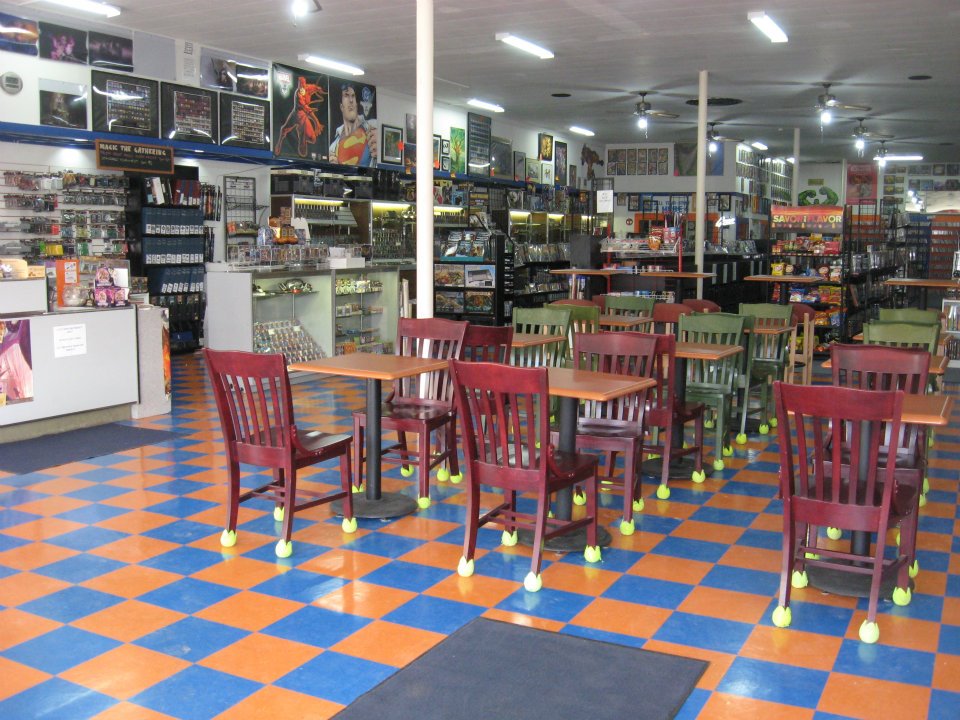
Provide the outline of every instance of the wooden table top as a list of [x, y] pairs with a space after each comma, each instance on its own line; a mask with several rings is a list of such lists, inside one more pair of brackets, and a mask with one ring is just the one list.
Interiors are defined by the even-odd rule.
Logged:
[[902, 421], [906, 423], [930, 426], [945, 426], [949, 424], [955, 398], [951, 395], [927, 394], [922, 395], [912, 394], [906, 394], [904, 400], [902, 414]]
[[390, 381], [421, 374], [446, 369], [449, 361], [442, 359], [425, 358], [388, 354], [352, 353], [291, 364], [288, 370], [320, 373], [359, 378]]
[[765, 326], [749, 328], [745, 327], [743, 331], [746, 334], [771, 335], [780, 335], [792, 332], [795, 329], [793, 325], [788, 324], [781, 326]]
[[644, 325], [648, 325], [653, 323], [652, 317], [606, 314], [599, 315], [599, 325], [602, 327], [635, 328]]
[[548, 271], [552, 274], [565, 275], [598, 276], [608, 277], [614, 275], [632, 273], [632, 270], [623, 268], [563, 268], [561, 269], [552, 269]]
[[646, 277], [672, 278], [687, 279], [704, 279], [716, 277], [716, 273], [688, 271], [676, 271], [668, 270], [650, 271], [638, 269], [636, 275]]
[[751, 275], [743, 278], [744, 281], [761, 282], [776, 282], [800, 284], [813, 284], [829, 282], [822, 277], [810, 276], [776, 275]]
[[739, 345], [713, 344], [706, 343], [676, 342], [676, 357], [684, 359], [711, 360], [720, 360], [743, 352], [743, 347]]
[[918, 278], [891, 278], [884, 281], [884, 284], [891, 286], [928, 288], [935, 289], [960, 289], [960, 280], [956, 279]]
[[511, 344], [513, 348], [523, 348], [540, 346], [563, 341], [567, 338], [561, 335], [551, 335], [535, 333], [514, 333]]
[[652, 387], [657, 383], [653, 378], [637, 378], [628, 376], [567, 368], [549, 367], [548, 378], [550, 394], [560, 397], [573, 398], [604, 402]]
[[[936, 354], [931, 354], [930, 357], [929, 374], [937, 376], [944, 375], [949, 365], [950, 358], [944, 355]], [[831, 359], [827, 358], [820, 366], [826, 369], [831, 369], [832, 367]]]

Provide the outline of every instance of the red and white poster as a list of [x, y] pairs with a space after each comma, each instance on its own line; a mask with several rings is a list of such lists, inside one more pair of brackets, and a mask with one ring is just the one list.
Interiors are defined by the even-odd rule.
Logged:
[[876, 201], [878, 197], [878, 169], [876, 163], [852, 163], [847, 165], [846, 204], [856, 204], [862, 201]]

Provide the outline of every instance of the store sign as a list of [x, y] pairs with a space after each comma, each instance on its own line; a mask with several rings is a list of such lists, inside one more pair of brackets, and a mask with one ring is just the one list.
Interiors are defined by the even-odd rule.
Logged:
[[597, 213], [614, 213], [614, 191], [612, 190], [597, 190]]
[[771, 224], [773, 230], [794, 231], [841, 232], [843, 224], [843, 207], [839, 206], [771, 206]]
[[99, 139], [95, 141], [96, 151], [96, 165], [99, 170], [113, 170], [137, 172], [149, 174], [174, 174], [174, 151], [172, 147], [112, 141]]
[[54, 358], [61, 358], [85, 355], [87, 351], [86, 326], [82, 324], [58, 326], [53, 327]]

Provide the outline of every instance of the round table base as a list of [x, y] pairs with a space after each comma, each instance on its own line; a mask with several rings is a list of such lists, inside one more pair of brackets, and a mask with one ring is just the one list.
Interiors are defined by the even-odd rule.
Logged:
[[[546, 550], [559, 553], [582, 552], [587, 544], [587, 528], [581, 528], [550, 539], [544, 545]], [[597, 526], [597, 538], [599, 546], [604, 547], [609, 546], [612, 540], [610, 533], [603, 527]], [[533, 546], [534, 531], [518, 530], [519, 543], [528, 546]]]
[[[370, 500], [363, 494], [354, 494], [352, 500], [353, 504], [354, 516], [358, 518], [379, 519], [393, 518], [412, 514], [418, 510], [418, 502], [405, 494], [390, 492], [383, 492], [379, 500]], [[334, 512], [343, 515], [343, 500], [338, 500], [331, 503]]]
[[[688, 457], [675, 458], [670, 464], [669, 473], [669, 480], [691, 480], [693, 471], [695, 470], [695, 464], [692, 458]], [[642, 463], [642, 475], [660, 479], [662, 471], [662, 461], [660, 458], [648, 459]], [[702, 469], [706, 477], [711, 477], [714, 471], [711, 462], [704, 461], [702, 465]]]
[[[869, 597], [871, 579], [870, 575], [853, 573], [824, 567], [817, 567], [809, 566], [807, 570], [810, 586], [831, 594], [850, 597]], [[879, 599], [890, 599], [896, 586], [897, 571], [890, 569], [882, 574], [879, 595]], [[910, 583], [911, 590], [915, 587], [912, 579]]]

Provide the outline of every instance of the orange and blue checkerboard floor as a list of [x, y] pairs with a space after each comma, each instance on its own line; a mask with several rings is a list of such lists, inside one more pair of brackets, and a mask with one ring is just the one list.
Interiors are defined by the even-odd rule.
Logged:
[[[433, 506], [414, 515], [389, 521], [361, 520], [357, 534], [345, 536], [325, 505], [297, 516], [293, 557], [277, 561], [273, 550], [278, 530], [268, 504], [241, 506], [239, 543], [228, 551], [220, 547], [226, 474], [219, 425], [199, 355], [174, 358], [174, 412], [139, 424], [176, 431], [180, 439], [19, 476], [0, 474], [0, 719], [326, 718], [478, 615], [707, 660], [710, 666], [681, 711], [680, 718], [960, 718], [960, 515], [956, 499], [960, 474], [960, 409], [949, 428], [938, 431], [929, 469], [930, 492], [920, 520], [920, 573], [911, 605], [881, 604], [879, 644], [868, 647], [856, 639], [866, 602], [826, 595], [811, 588], [794, 592], [792, 628], [776, 629], [769, 620], [777, 592], [782, 522], [776, 491], [778, 460], [775, 437], [754, 436], [702, 487], [676, 481], [669, 501], [656, 501], [652, 482], [636, 535], [623, 538], [617, 530], [619, 498], [606, 497], [603, 517], [614, 537], [599, 566], [588, 566], [579, 555], [545, 554], [544, 589], [535, 595], [522, 590], [530, 550], [500, 547], [497, 531], [482, 529], [475, 576], [464, 580], [454, 571], [461, 553], [464, 500], [460, 486], [435, 484]], [[328, 377], [294, 386], [299, 425], [349, 430], [351, 411], [364, 405], [361, 383]], [[333, 463], [302, 473], [306, 482], [332, 484], [338, 479]], [[385, 488], [415, 493], [415, 486], [395, 469], [385, 471]]]

